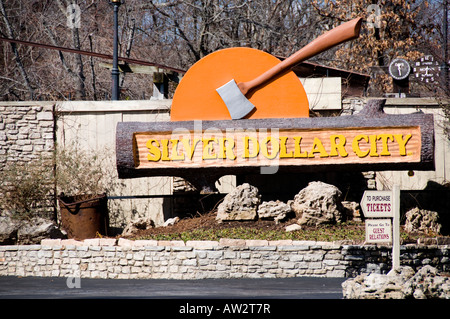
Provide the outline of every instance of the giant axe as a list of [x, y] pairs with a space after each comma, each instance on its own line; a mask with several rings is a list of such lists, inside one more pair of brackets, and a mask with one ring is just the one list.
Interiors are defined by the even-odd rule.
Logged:
[[230, 114], [232, 119], [239, 119], [243, 118], [252, 111], [255, 107], [245, 96], [249, 91], [253, 90], [287, 72], [294, 66], [303, 61], [309, 58], [344, 42], [358, 38], [362, 22], [362, 18], [356, 18], [341, 25], [325, 33], [289, 57], [265, 72], [251, 81], [238, 83], [233, 79], [224, 85], [216, 89], [216, 90], [226, 105]]

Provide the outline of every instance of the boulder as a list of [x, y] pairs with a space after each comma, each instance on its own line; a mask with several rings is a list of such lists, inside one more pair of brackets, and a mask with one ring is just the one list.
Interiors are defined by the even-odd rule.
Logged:
[[12, 245], [19, 244], [23, 245], [32, 244], [39, 244], [42, 239], [52, 239], [65, 238], [66, 236], [53, 221], [39, 217], [34, 217], [30, 219], [17, 219], [5, 214], [4, 216], [0, 216], [0, 244]]
[[262, 219], [273, 219], [277, 225], [281, 220], [286, 219], [287, 215], [291, 212], [291, 207], [287, 204], [278, 200], [276, 201], [263, 202], [259, 205], [258, 210], [258, 217]]
[[17, 243], [17, 235], [20, 224], [15, 220], [7, 216], [0, 216], [0, 245], [12, 245]]
[[164, 227], [172, 226], [177, 223], [180, 219], [177, 215], [176, 217], [167, 219], [164, 223], [163, 226]]
[[345, 216], [346, 219], [349, 220], [358, 221], [358, 222], [362, 221], [360, 204], [356, 202], [350, 201], [342, 201], [341, 203], [343, 208], [343, 212]]
[[233, 189], [230, 193], [226, 195], [222, 203], [218, 206], [218, 210], [216, 218], [218, 222], [226, 221], [245, 220], [255, 220], [257, 217], [257, 211], [261, 200], [261, 196], [257, 188], [247, 183], [245, 183]]
[[291, 232], [295, 231], [300, 230], [302, 229], [300, 225], [298, 224], [293, 224], [286, 226], [285, 231], [287, 232]]
[[417, 299], [450, 299], [450, 277], [440, 276], [436, 268], [428, 265], [421, 268], [415, 273], [411, 267], [407, 266], [402, 266], [391, 271], [386, 275], [372, 273], [360, 275], [354, 278], [349, 279], [342, 283], [343, 295], [344, 299], [408, 299], [412, 298]]
[[403, 299], [405, 296], [402, 291], [404, 283], [414, 276], [414, 271], [411, 267], [407, 266], [402, 267], [392, 270], [386, 275], [373, 273], [367, 274], [363, 274], [351, 279], [349, 279], [342, 283], [343, 293], [343, 297], [346, 299]]
[[127, 226], [123, 229], [122, 236], [131, 236], [136, 234], [137, 232], [151, 228], [153, 228], [155, 225], [152, 219], [143, 217], [142, 218], [138, 218], [129, 222]]
[[440, 276], [440, 275], [437, 269], [429, 265], [426, 265], [420, 269], [412, 278], [405, 283], [403, 288], [403, 292], [406, 298], [412, 297], [415, 299], [450, 299], [450, 278], [448, 277]]
[[53, 221], [38, 217], [36, 217], [22, 224], [18, 231], [18, 243], [22, 245], [31, 244], [39, 244], [42, 239], [59, 239], [66, 238], [66, 236]]
[[345, 220], [345, 218], [340, 198], [342, 194], [338, 188], [332, 185], [321, 182], [311, 182], [295, 196], [291, 206], [292, 210], [295, 212], [298, 219], [298, 224], [303, 225], [314, 226], [322, 224], [333, 224]]
[[417, 207], [410, 210], [406, 213], [405, 231], [410, 233], [419, 231], [422, 232], [429, 233], [430, 231], [436, 234], [440, 233], [442, 225], [439, 222], [439, 217], [437, 212], [419, 209]]

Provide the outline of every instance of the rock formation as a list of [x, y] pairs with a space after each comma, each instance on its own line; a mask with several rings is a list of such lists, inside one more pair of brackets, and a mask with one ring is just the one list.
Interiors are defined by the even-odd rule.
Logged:
[[66, 236], [53, 221], [39, 217], [35, 217], [28, 220], [22, 220], [13, 218], [5, 214], [4, 216], [0, 216], [0, 244], [12, 245], [17, 244], [25, 245], [30, 244], [39, 244], [42, 239], [48, 238], [53, 239], [63, 238]]
[[233, 191], [226, 195], [222, 203], [218, 207], [218, 211], [216, 219], [220, 222], [222, 221], [237, 220], [253, 220], [257, 219], [257, 213], [258, 207], [261, 201], [261, 196], [259, 193], [257, 188], [247, 183], [245, 183], [233, 189]]
[[277, 201], [273, 201], [265, 202], [261, 203], [261, 204], [258, 209], [258, 217], [262, 219], [273, 219], [277, 225], [281, 220], [286, 219], [287, 215], [291, 212], [291, 207], [287, 204], [278, 200]]
[[298, 224], [313, 226], [323, 224], [332, 224], [343, 221], [344, 219], [343, 209], [340, 200], [342, 194], [338, 188], [332, 185], [321, 182], [311, 182], [295, 196], [291, 206], [292, 209], [298, 218]]
[[135, 234], [139, 231], [144, 230], [155, 227], [154, 221], [149, 218], [142, 217], [131, 221], [124, 229], [122, 233], [122, 236], [131, 236]]
[[442, 226], [439, 222], [439, 217], [437, 212], [425, 210], [422, 210], [418, 208], [410, 209], [406, 214], [405, 231], [410, 232], [416, 232], [418, 231], [427, 233], [431, 231], [436, 234], [439, 234]]
[[437, 298], [442, 299], [450, 299], [450, 278], [440, 275], [436, 268], [428, 265], [421, 268], [415, 273], [411, 267], [407, 266], [403, 266], [390, 271], [387, 275], [373, 273], [360, 275], [354, 278], [349, 279], [342, 283], [343, 293], [344, 298], [349, 299], [433, 299]]

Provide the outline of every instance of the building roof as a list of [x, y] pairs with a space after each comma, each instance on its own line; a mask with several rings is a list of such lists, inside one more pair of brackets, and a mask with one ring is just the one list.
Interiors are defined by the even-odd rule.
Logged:
[[[368, 74], [351, 71], [322, 65], [312, 62], [305, 62], [305, 61], [298, 64], [292, 69], [298, 77], [304, 78], [313, 77], [340, 77], [341, 79], [343, 96], [364, 96], [370, 80], [370, 75]], [[277, 56], [280, 60], [284, 60], [284, 57]]]

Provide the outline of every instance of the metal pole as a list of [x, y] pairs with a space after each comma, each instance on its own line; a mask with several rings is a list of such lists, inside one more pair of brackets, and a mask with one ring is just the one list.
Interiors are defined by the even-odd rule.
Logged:
[[447, 49], [448, 43], [447, 37], [448, 33], [448, 0], [444, 0], [443, 3], [443, 57], [444, 55], [443, 60], [444, 60], [442, 64], [443, 72], [444, 87], [445, 91], [449, 91], [448, 82], [448, 47]]
[[118, 10], [121, 3], [119, 2], [113, 2], [114, 10], [114, 28], [113, 51], [113, 56], [112, 79], [112, 101], [119, 100], [119, 75], [120, 73], [118, 67]]

